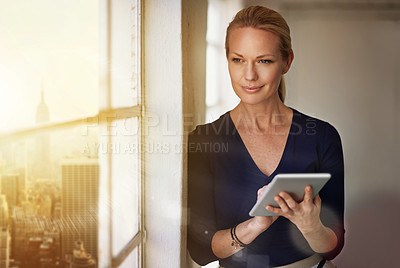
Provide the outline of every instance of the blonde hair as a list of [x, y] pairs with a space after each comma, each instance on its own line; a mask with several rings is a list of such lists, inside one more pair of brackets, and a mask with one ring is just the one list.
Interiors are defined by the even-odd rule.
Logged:
[[[283, 17], [277, 12], [273, 10], [266, 7], [260, 6], [251, 6], [241, 10], [236, 14], [234, 18], [230, 23], [226, 31], [226, 36], [225, 43], [226, 55], [228, 58], [229, 50], [229, 37], [232, 30], [237, 28], [250, 27], [267, 31], [271, 32], [277, 35], [280, 39], [280, 51], [283, 59], [286, 60], [289, 58], [292, 49], [290, 33], [290, 29], [287, 23]], [[286, 94], [286, 90], [284, 78], [282, 77], [280, 84], [278, 88], [278, 95], [282, 102], [284, 102]]]

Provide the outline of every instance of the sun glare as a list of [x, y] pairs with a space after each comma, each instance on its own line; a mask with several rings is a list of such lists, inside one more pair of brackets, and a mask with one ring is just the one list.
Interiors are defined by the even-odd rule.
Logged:
[[44, 101], [49, 109], [50, 121], [66, 120], [96, 113], [98, 108], [98, 57], [99, 29], [98, 6], [97, 1], [60, 1], [44, 0], [30, 1], [26, 0], [16, 1], [1, 1], [0, 6], [0, 67], [0, 132], [6, 132], [18, 128], [23, 128], [35, 125], [35, 114], [41, 99], [41, 92], [44, 91]]

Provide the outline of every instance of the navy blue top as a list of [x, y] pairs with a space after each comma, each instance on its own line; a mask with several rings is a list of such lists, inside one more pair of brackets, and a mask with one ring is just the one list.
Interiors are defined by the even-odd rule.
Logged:
[[[269, 176], [262, 173], [249, 154], [228, 112], [223, 115], [213, 123], [197, 126], [195, 130], [189, 134], [188, 153], [188, 248], [191, 256], [198, 264], [203, 265], [218, 259], [212, 252], [211, 243], [213, 235], [219, 230], [228, 229], [239, 223], [250, 219], [249, 212], [257, 198], [257, 190], [269, 183], [276, 174], [283, 173], [330, 173], [332, 177], [320, 192], [322, 203], [321, 213], [320, 217], [323, 224], [333, 230], [338, 238], [338, 246], [332, 251], [321, 255], [327, 259], [333, 259], [341, 250], [344, 244], [343, 214], [344, 210], [344, 172], [342, 147], [340, 137], [335, 128], [328, 123], [301, 113], [293, 109], [293, 117], [290, 130], [282, 157], [275, 171]], [[241, 267], [272, 267], [292, 263], [310, 256], [314, 253], [296, 226], [284, 217], [279, 217], [268, 229], [257, 237], [251, 244], [235, 254], [227, 258], [219, 260], [221, 266], [232, 268]]]

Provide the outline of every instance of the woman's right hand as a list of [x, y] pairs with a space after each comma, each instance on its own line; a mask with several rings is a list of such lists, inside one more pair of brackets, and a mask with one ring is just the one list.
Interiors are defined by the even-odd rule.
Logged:
[[[266, 229], [280, 216], [255, 216], [254, 218], [255, 224], [261, 228]], [[264, 186], [257, 191], [257, 202], [258, 200], [266, 190], [268, 188], [269, 184], [268, 184]]]

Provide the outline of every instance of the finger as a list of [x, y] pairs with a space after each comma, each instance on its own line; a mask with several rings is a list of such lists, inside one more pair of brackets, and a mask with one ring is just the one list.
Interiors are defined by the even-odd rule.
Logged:
[[310, 185], [307, 185], [305, 188], [304, 202], [307, 203], [312, 203], [313, 199], [313, 195], [312, 188]]
[[259, 199], [259, 198], [262, 193], [262, 188], [260, 188], [257, 192], [257, 199]]
[[257, 193], [260, 194], [261, 194], [265, 191], [268, 186], [269, 185], [266, 185], [258, 189]]
[[274, 199], [281, 209], [283, 213], [288, 214], [292, 211], [291, 210], [288, 206], [283, 198], [278, 195], [279, 196], [275, 196]]
[[260, 188], [257, 192], [257, 199], [261, 198], [260, 197], [264, 192], [267, 186], [266, 184], [264, 187]]
[[288, 207], [292, 210], [295, 211], [299, 208], [298, 203], [293, 199], [291, 195], [285, 192], [280, 192], [279, 195], [282, 199], [283, 198]]
[[319, 208], [321, 208], [321, 204], [322, 202], [320, 197], [318, 193], [314, 199], [314, 204]]
[[[269, 205], [267, 205], [266, 208], [267, 210], [274, 213], [278, 215], [282, 215], [283, 214], [281, 209], [280, 208], [276, 208]], [[276, 217], [278, 216], [273, 216]]]

